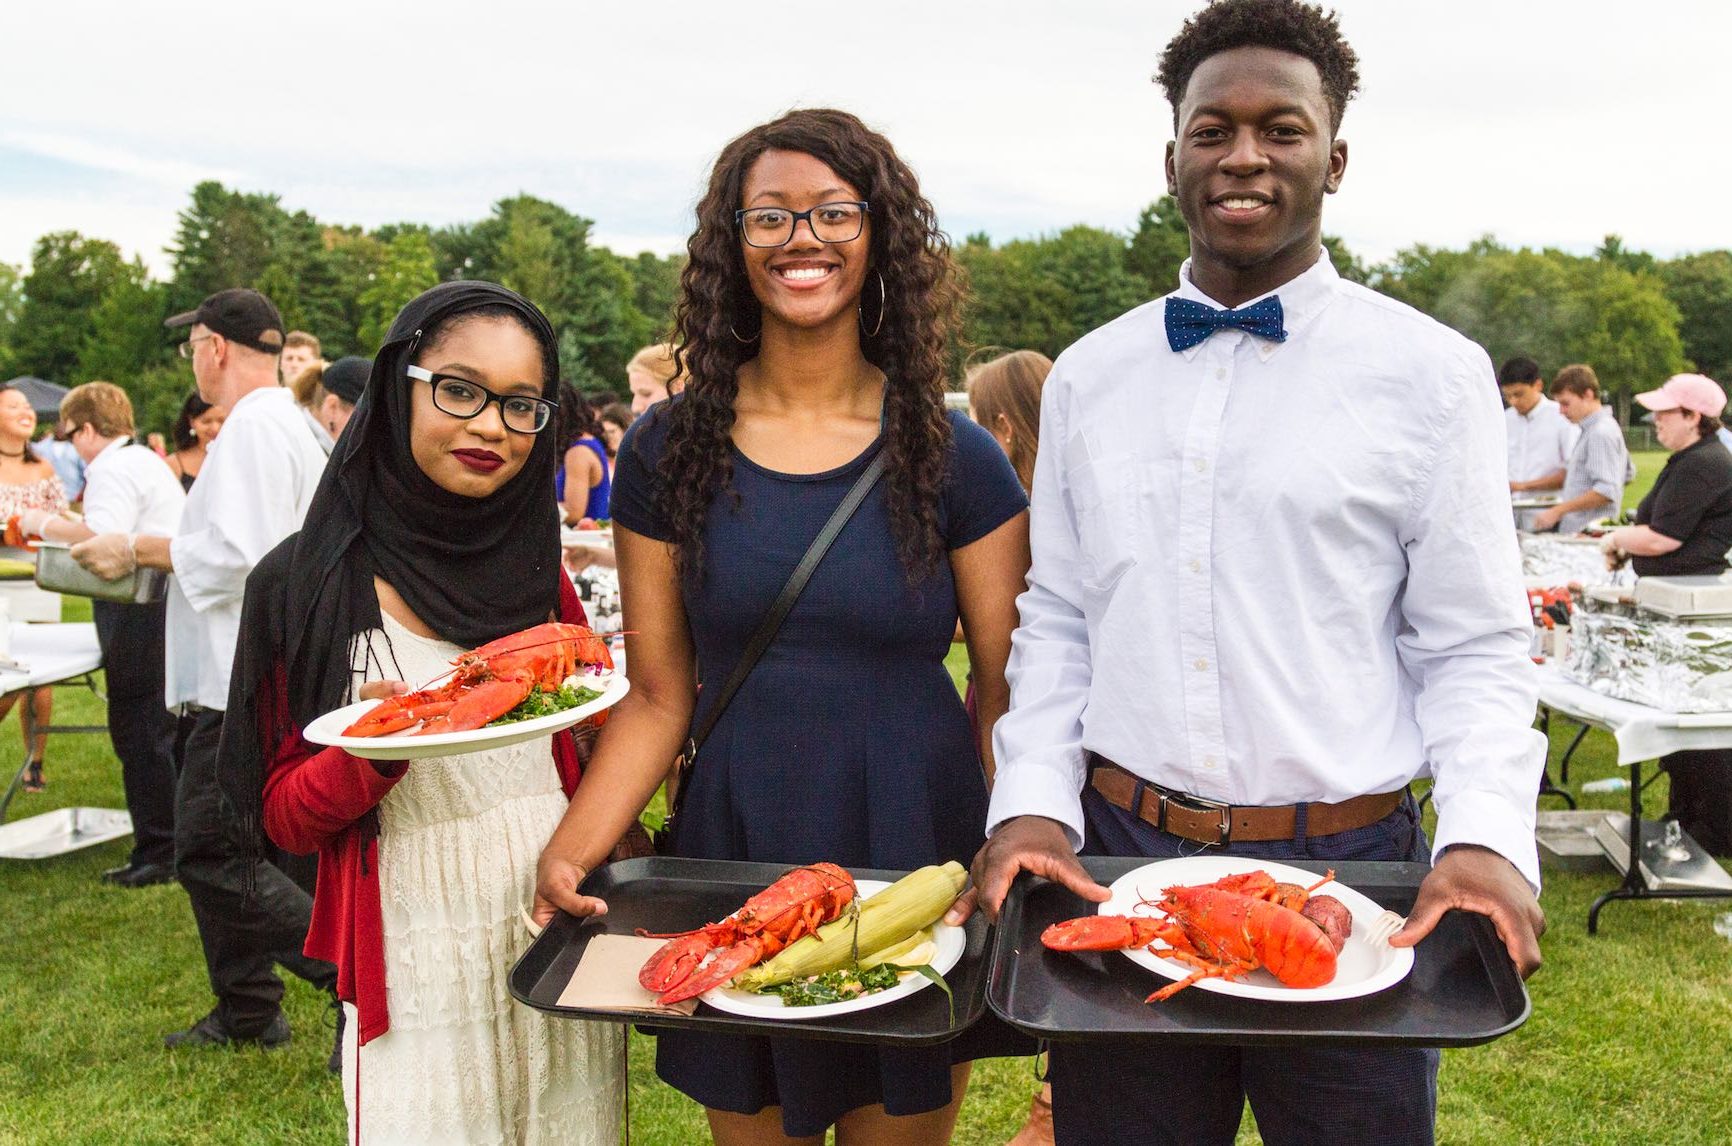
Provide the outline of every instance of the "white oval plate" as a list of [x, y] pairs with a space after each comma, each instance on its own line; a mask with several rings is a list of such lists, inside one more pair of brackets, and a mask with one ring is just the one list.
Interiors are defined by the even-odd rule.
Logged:
[[353, 737], [341, 732], [382, 701], [362, 700], [317, 717], [301, 734], [311, 743], [342, 748], [353, 756], [378, 760], [408, 760], [486, 751], [550, 736], [614, 705], [628, 693], [630, 685], [624, 674], [616, 671], [599, 675], [580, 673], [578, 683], [583, 687], [602, 689], [603, 696], [569, 710], [506, 725], [465, 731], [416, 736], [413, 728], [379, 737]]
[[574, 547], [611, 548], [613, 544], [612, 530], [579, 530], [562, 526], [561, 535], [561, 543], [563, 547]]
[[[787, 1006], [778, 995], [749, 992], [726, 987], [713, 988], [699, 996], [702, 1001], [719, 1010], [738, 1015], [762, 1019], [796, 1021], [826, 1018], [854, 1013], [893, 1003], [933, 984], [920, 973], [908, 973], [897, 986], [844, 1002], [806, 1006]], [[934, 925], [934, 938], [937, 949], [930, 965], [941, 974], [945, 974], [959, 961], [967, 945], [964, 928], [940, 923]], [[890, 886], [887, 882], [861, 879], [856, 881], [857, 894], [864, 900]]]
[[[1336, 977], [1328, 984], [1314, 988], [1293, 988], [1282, 985], [1269, 971], [1259, 969], [1236, 981], [1219, 978], [1204, 979], [1191, 988], [1246, 998], [1290, 1002], [1330, 1001], [1362, 997], [1385, 989], [1404, 979], [1414, 966], [1413, 948], [1373, 948], [1364, 938], [1385, 908], [1353, 889], [1332, 881], [1312, 893], [1336, 896], [1348, 910], [1353, 920], [1352, 932], [1338, 956]], [[1266, 871], [1278, 881], [1312, 885], [1320, 875], [1274, 862], [1233, 856], [1198, 856], [1149, 863], [1118, 878], [1110, 887], [1113, 896], [1098, 908], [1100, 914], [1163, 916], [1159, 909], [1138, 907], [1141, 899], [1158, 899], [1166, 886], [1208, 884], [1225, 876], [1257, 870]], [[1176, 960], [1156, 955], [1142, 947], [1123, 951], [1132, 961], [1169, 979], [1184, 980], [1194, 969]]]

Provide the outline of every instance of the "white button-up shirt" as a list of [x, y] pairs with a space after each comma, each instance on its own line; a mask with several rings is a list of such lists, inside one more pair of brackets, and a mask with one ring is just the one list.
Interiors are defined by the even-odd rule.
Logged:
[[[1537, 698], [1528, 613], [1503, 468], [1505, 437], [1489, 360], [1478, 346], [1412, 309], [1338, 277], [1325, 254], [1311, 269], [1279, 289], [1289, 339], [1280, 344], [1228, 329], [1179, 354], [1168, 348], [1160, 299], [1088, 335], [1062, 354], [1045, 385], [1031, 519], [1033, 561], [1008, 668], [1013, 704], [994, 732], [998, 765], [988, 828], [1025, 813], [1058, 819], [1080, 847], [1086, 749], [1095, 751], [1148, 780], [1215, 801], [1254, 806], [1343, 800], [1433, 775], [1437, 849], [1472, 842], [1507, 856], [1536, 889], [1535, 804], [1546, 742], [1531, 726]], [[1187, 262], [1178, 295], [1219, 307], [1190, 282]]]
[[94, 533], [133, 533], [172, 537], [178, 530], [187, 495], [172, 472], [155, 452], [142, 444], [128, 444], [127, 439], [117, 439], [106, 446], [86, 465], [83, 507], [85, 523]]
[[180, 527], [170, 546], [175, 576], [168, 597], [166, 700], [171, 709], [190, 702], [216, 710], [225, 710], [247, 574], [271, 549], [300, 527], [327, 460], [288, 389], [271, 387], [252, 391], [234, 405], [188, 496]]
[[1508, 477], [1511, 482], [1532, 481], [1564, 471], [1580, 431], [1563, 414], [1555, 400], [1542, 396], [1526, 416], [1510, 406], [1504, 410], [1507, 439]]

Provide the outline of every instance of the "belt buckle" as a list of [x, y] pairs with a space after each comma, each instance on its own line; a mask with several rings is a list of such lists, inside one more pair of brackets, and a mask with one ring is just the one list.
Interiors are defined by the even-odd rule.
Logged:
[[1188, 811], [1203, 812], [1213, 811], [1219, 814], [1218, 839], [1212, 843], [1198, 840], [1206, 846], [1224, 846], [1230, 843], [1232, 826], [1231, 805], [1183, 793], [1162, 792], [1161, 829], [1166, 830], [1167, 805], [1174, 802]]

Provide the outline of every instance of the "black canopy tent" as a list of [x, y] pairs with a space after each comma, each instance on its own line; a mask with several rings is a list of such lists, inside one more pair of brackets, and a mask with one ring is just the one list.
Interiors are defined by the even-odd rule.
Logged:
[[61, 401], [68, 392], [66, 388], [36, 377], [26, 375], [14, 378], [4, 384], [5, 388], [15, 389], [23, 393], [29, 401], [39, 420], [52, 424], [57, 419]]

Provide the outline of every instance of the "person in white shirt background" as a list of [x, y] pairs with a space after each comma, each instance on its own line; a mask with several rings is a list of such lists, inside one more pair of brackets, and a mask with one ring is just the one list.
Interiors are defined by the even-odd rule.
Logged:
[[1564, 534], [1574, 534], [1606, 517], [1616, 518], [1621, 514], [1623, 490], [1636, 474], [1619, 426], [1610, 409], [1602, 404], [1600, 385], [1591, 366], [1573, 363], [1559, 370], [1551, 388], [1561, 411], [1580, 432], [1570, 454], [1558, 504], [1535, 513], [1531, 526], [1536, 532], [1555, 529]]
[[[125, 887], [140, 887], [174, 880], [175, 725], [164, 703], [165, 625], [166, 602], [124, 603], [97, 599], [91, 605], [106, 674], [109, 735], [120, 764], [135, 843], [127, 864], [103, 873], [103, 880]], [[103, 533], [172, 535], [179, 526], [186, 493], [152, 448], [134, 440], [134, 411], [126, 393], [111, 383], [96, 381], [73, 388], [60, 403], [59, 433], [76, 449], [86, 468], [82, 521], [44, 510], [30, 510], [20, 515], [20, 528], [25, 534], [75, 544]]]
[[[1167, 47], [1158, 77], [1176, 111], [1165, 171], [1191, 231], [1178, 291], [1090, 333], [1059, 357], [1044, 390], [1032, 509], [1033, 561], [1009, 667], [1013, 707], [998, 725], [988, 840], [973, 864], [980, 904], [995, 913], [1019, 869], [1062, 883], [1087, 900], [1107, 899], [1073, 852], [1166, 857], [1213, 851], [1264, 858], [1435, 860], [1396, 945], [1417, 944], [1451, 908], [1488, 914], [1522, 975], [1539, 967], [1535, 800], [1546, 745], [1532, 726], [1536, 700], [1526, 606], [1503, 468], [1504, 444], [1490, 363], [1481, 349], [1416, 311], [1339, 278], [1321, 245], [1321, 200], [1340, 186], [1348, 157], [1336, 128], [1357, 83], [1357, 60], [1332, 15], [1294, 0], [1224, 0], [1199, 12]], [[1050, 1052], [1059, 1143], [1232, 1142], [1248, 1097], [1265, 1141], [1431, 1142], [1435, 1117], [1437, 1052], [1063, 1043]], [[1429, 849], [1407, 783], [1429, 773], [1438, 817], [1435, 850]]]
[[[1562, 488], [1571, 451], [1580, 433], [1564, 416], [1556, 402], [1546, 396], [1538, 364], [1531, 357], [1517, 356], [1506, 360], [1498, 372], [1498, 385], [1506, 406], [1504, 411], [1508, 454], [1509, 487], [1512, 494], [1553, 492]], [[1529, 528], [1534, 510], [1521, 510], [1516, 515], [1519, 528]]]
[[308, 332], [297, 330], [286, 333], [278, 359], [278, 367], [282, 385], [291, 389], [304, 371], [322, 362], [322, 348], [319, 339]]
[[176, 795], [176, 872], [191, 901], [217, 1003], [211, 1012], [187, 1029], [167, 1036], [169, 1046], [204, 1046], [243, 1042], [279, 1045], [291, 1038], [280, 1004], [284, 986], [272, 968], [279, 963], [323, 990], [335, 987], [335, 968], [301, 954], [312, 911], [309, 891], [317, 861], [281, 854], [274, 863], [252, 864], [216, 784], [215, 768], [247, 574], [272, 548], [300, 526], [326, 463], [326, 455], [288, 390], [277, 385], [277, 354], [284, 337], [276, 306], [256, 290], [230, 289], [211, 295], [194, 311], [168, 319], [168, 327], [192, 327], [181, 353], [191, 359], [201, 398], [230, 412], [189, 496], [175, 536], [104, 533], [72, 549], [73, 555], [98, 575], [114, 579], [141, 565], [173, 572], [167, 611], [166, 702], [190, 717]]

